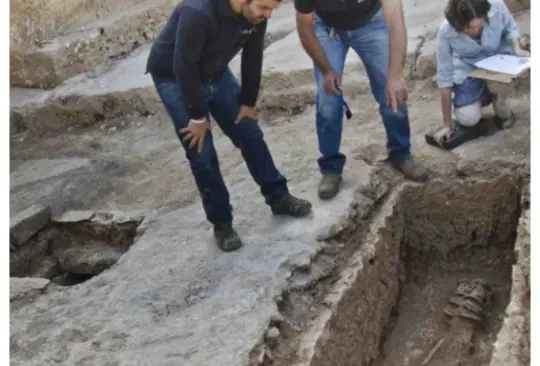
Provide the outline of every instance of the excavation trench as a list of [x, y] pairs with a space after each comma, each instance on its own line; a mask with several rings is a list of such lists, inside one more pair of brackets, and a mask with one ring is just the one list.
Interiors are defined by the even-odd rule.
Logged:
[[[279, 305], [283, 319], [271, 325], [279, 329], [280, 336], [274, 344], [264, 344], [267, 351], [262, 363], [267, 365], [358, 366], [453, 366], [489, 365], [495, 341], [500, 330], [512, 288], [512, 266], [515, 261], [514, 247], [520, 210], [520, 191], [518, 180], [511, 176], [502, 176], [493, 180], [458, 180], [446, 182], [433, 182], [424, 187], [406, 184], [392, 192], [371, 219], [369, 224], [332, 244], [345, 249], [354, 248], [346, 261], [334, 265], [334, 273], [307, 288], [290, 290]], [[326, 258], [315, 258], [311, 268], [321, 267], [321, 261], [330, 261]]]

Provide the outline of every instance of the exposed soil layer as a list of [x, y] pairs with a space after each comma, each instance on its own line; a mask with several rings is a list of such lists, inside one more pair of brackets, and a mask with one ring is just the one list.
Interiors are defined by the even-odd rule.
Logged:
[[[505, 308], [508, 303], [511, 287], [511, 266], [513, 262], [513, 240], [501, 245], [480, 248], [476, 247], [464, 246], [447, 255], [443, 255], [439, 252], [422, 252], [411, 250], [406, 255], [407, 278], [401, 288], [401, 294], [394, 318], [389, 326], [390, 333], [383, 346], [380, 359], [373, 363], [374, 366], [401, 365], [420, 366], [439, 342], [442, 342], [430, 358], [429, 366], [474, 366], [488, 364], [491, 357], [492, 347], [502, 323]], [[492, 302], [485, 308], [484, 319], [479, 325], [458, 317], [449, 320], [444, 314], [444, 309], [448, 304], [448, 300], [453, 294], [459, 279], [483, 279], [489, 283], [493, 292]]]
[[[280, 308], [283, 318], [279, 323], [280, 337], [273, 345], [266, 342], [265, 365], [288, 365], [421, 366], [473, 366], [489, 364], [496, 339], [510, 298], [516, 229], [521, 210], [519, 183], [513, 176], [502, 176], [490, 181], [473, 179], [432, 182], [423, 187], [407, 184], [396, 189], [376, 213], [368, 230], [362, 225], [356, 225], [358, 232], [350, 233], [348, 239], [342, 236], [333, 245], [350, 247], [353, 240], [357, 249], [347, 260], [328, 264], [328, 257], [319, 256], [312, 264], [312, 268], [329, 268], [326, 274], [315, 284], [301, 290], [293, 289], [284, 295]], [[472, 322], [459, 315], [449, 316], [444, 312], [462, 279], [470, 281], [480, 279], [489, 284], [490, 290], [478, 311], [480, 319]]]

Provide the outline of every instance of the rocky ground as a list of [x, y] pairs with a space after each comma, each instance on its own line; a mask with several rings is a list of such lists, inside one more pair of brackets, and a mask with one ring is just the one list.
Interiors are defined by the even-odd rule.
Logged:
[[[273, 218], [240, 156], [229, 140], [215, 128], [214, 139], [234, 207], [236, 225], [246, 244], [241, 251], [225, 254], [215, 248], [186, 159], [143, 69], [148, 46], [143, 44], [127, 55], [113, 36], [85, 44], [90, 54], [109, 44], [112, 60], [92, 59], [69, 74], [58, 72], [49, 89], [12, 88], [10, 206], [12, 218], [35, 203], [49, 207], [53, 218], [71, 210], [140, 212], [145, 218], [133, 245], [112, 267], [80, 285], [63, 287], [44, 279], [11, 279], [11, 364], [16, 365], [244, 365], [269, 361], [265, 339], [281, 337], [264, 335], [277, 318], [287, 316], [281, 305], [284, 295], [297, 280], [298, 270], [309, 271], [324, 248], [338, 236], [351, 236], [351, 228], [358, 226], [358, 218], [366, 221], [363, 231], [369, 231], [372, 216], [405, 184], [385, 163], [385, 133], [361, 65], [351, 51], [348, 61], [345, 90], [355, 117], [344, 124], [343, 151], [348, 157], [343, 191], [331, 202], [321, 202], [316, 196], [318, 152], [314, 122], [313, 85], [309, 59], [302, 53], [294, 28], [292, 4], [286, 1], [271, 22], [265, 59], [264, 88], [261, 98], [261, 124], [277, 165], [288, 178], [292, 192], [314, 202], [313, 216], [297, 220]], [[529, 164], [530, 102], [527, 77], [516, 86], [514, 107], [519, 120], [512, 129], [464, 145], [449, 153], [427, 145], [423, 134], [441, 124], [438, 98], [430, 80], [434, 66], [433, 39], [444, 4], [408, 2], [406, 9], [409, 38], [410, 109], [413, 150], [416, 159], [430, 169], [433, 181], [491, 180], [502, 175], [527, 175]], [[525, 365], [514, 350], [525, 353], [515, 329], [526, 330], [527, 255], [528, 211], [523, 209], [518, 238], [518, 264], [514, 266], [509, 312], [495, 344], [492, 365]], [[163, 8], [123, 14], [121, 19], [152, 19], [152, 30], [168, 3]], [[43, 63], [41, 71], [21, 73], [25, 85], [38, 85], [49, 64]], [[337, 279], [349, 259], [336, 252], [330, 270]], [[125, 40], [145, 32], [145, 26], [130, 26], [120, 37]], [[523, 34], [530, 32], [529, 11], [517, 14]], [[299, 358], [299, 364], [318, 364], [314, 357]], [[29, 55], [27, 61], [35, 71], [41, 64]], [[313, 352], [316, 343], [305, 341], [299, 342]], [[51, 60], [61, 56], [47, 48], [40, 53], [53, 52]], [[313, 323], [325, 321], [317, 316]], [[231, 67], [238, 70], [237, 59]], [[277, 355], [285, 360], [286, 352]], [[62, 64], [56, 70], [67, 70]]]

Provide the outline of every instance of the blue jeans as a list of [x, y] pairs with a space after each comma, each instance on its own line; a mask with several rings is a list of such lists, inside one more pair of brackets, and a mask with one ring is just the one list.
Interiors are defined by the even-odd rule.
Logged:
[[[399, 165], [410, 157], [410, 127], [407, 106], [403, 105], [396, 114], [386, 103], [385, 90], [389, 67], [389, 31], [381, 9], [370, 22], [358, 29], [348, 31], [329, 28], [317, 15], [314, 20], [314, 30], [331, 65], [336, 72], [342, 75], [349, 46], [358, 54], [365, 66], [366, 71], [369, 78], [372, 92], [379, 105], [379, 109], [386, 131], [389, 160], [393, 163]], [[317, 87], [316, 110], [316, 121], [319, 145], [321, 156], [318, 161], [320, 169], [322, 174], [334, 173], [341, 174], [345, 164], [346, 156], [340, 152], [343, 123], [343, 107], [339, 97], [327, 94], [324, 89], [324, 76], [315, 65], [314, 70]]]
[[[210, 113], [224, 133], [229, 137], [234, 145], [241, 150], [242, 155], [253, 178], [259, 186], [267, 204], [270, 205], [284, 196], [288, 192], [287, 181], [276, 168], [268, 148], [263, 138], [263, 133], [256, 120], [245, 118], [238, 123], [234, 123], [239, 111], [238, 95], [240, 91], [240, 87], [234, 75], [228, 68], [224, 74], [211, 82], [201, 85], [207, 118]], [[197, 148], [188, 149], [189, 142], [183, 142], [179, 130], [188, 126], [189, 120], [185, 101], [180, 86], [174, 78], [167, 78], [152, 76], [158, 93], [172, 121], [176, 132], [182, 143], [200, 194], [207, 219], [213, 224], [228, 223], [232, 222], [232, 209], [228, 191], [220, 171], [218, 158], [214, 146], [211, 131], [206, 132], [203, 151], [198, 153]]]
[[492, 96], [486, 85], [485, 81], [480, 79], [472, 78], [467, 78], [460, 84], [454, 85], [453, 90], [454, 95], [453, 100], [453, 104], [454, 108], [458, 108], [470, 105], [476, 103], [477, 101], [481, 101], [482, 108], [488, 105], [492, 102]]

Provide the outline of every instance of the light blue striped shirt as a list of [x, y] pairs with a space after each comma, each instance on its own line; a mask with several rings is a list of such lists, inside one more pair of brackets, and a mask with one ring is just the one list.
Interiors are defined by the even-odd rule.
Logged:
[[488, 14], [489, 21], [483, 29], [480, 42], [476, 41], [464, 33], [458, 33], [445, 19], [440, 26], [437, 37], [437, 83], [439, 88], [446, 88], [451, 87], [455, 84], [461, 84], [475, 68], [474, 63], [496, 54], [512, 54], [511, 40], [520, 36], [516, 22], [503, 0], [490, 0], [491, 8]]

